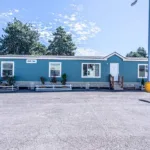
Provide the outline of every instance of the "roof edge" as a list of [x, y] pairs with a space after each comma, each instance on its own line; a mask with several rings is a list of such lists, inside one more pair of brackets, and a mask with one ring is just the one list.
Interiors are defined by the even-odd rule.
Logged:
[[0, 55], [0, 59], [38, 59], [43, 60], [41, 59], [45, 60], [43, 59], [52, 60], [102, 60], [106, 61], [109, 58], [115, 55], [122, 59], [124, 61], [148, 61], [148, 58], [142, 58], [125, 57], [120, 54], [116, 52], [114, 52], [106, 56], [61, 56], [45, 55], [40, 56], [36, 55]]
[[119, 57], [124, 60], [126, 60], [126, 58], [118, 53], [116, 52], [114, 52], [110, 54], [103, 58], [107, 60], [109, 58], [115, 55]]

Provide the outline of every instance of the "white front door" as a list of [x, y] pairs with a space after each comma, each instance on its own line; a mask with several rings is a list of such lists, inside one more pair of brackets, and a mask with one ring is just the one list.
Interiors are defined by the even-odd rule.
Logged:
[[110, 63], [110, 73], [113, 77], [114, 75], [114, 81], [118, 81], [119, 69], [119, 63]]

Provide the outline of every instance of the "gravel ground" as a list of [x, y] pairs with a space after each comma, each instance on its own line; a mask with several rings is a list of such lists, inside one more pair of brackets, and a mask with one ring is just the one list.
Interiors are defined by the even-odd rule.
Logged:
[[57, 93], [52, 92], [50, 93], [14, 93], [0, 94], [0, 150], [150, 150], [150, 94], [142, 92], [63, 92]]

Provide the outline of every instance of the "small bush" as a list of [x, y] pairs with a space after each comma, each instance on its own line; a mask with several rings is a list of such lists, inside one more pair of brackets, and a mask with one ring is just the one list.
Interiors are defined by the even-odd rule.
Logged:
[[142, 77], [141, 84], [142, 85], [144, 86], [145, 84], [145, 82], [143, 78]]
[[62, 81], [60, 82], [64, 85], [65, 85], [67, 81], [67, 76], [65, 72], [62, 76]]
[[54, 77], [51, 77], [51, 81], [49, 82], [53, 83], [57, 83], [57, 81], [56, 76], [52, 76]]
[[44, 85], [45, 83], [45, 78], [41, 76], [40, 79], [42, 84]]
[[14, 77], [6, 76], [2, 79], [4, 79], [6, 81], [9, 86], [10, 86], [15, 84], [15, 77], [13, 76]]

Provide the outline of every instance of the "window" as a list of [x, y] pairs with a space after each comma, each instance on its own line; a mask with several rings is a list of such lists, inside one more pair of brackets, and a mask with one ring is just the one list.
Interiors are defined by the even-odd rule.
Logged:
[[59, 62], [50, 62], [49, 65], [49, 77], [55, 77], [53, 76], [57, 77], [61, 77], [61, 63]]
[[1, 77], [12, 76], [14, 76], [14, 62], [4, 61], [6, 62], [1, 62]]
[[138, 67], [138, 78], [147, 78], [148, 76], [148, 65], [146, 64], [139, 64]]
[[100, 64], [99, 63], [93, 64], [95, 63], [83, 63], [82, 66], [82, 78], [100, 78]]

